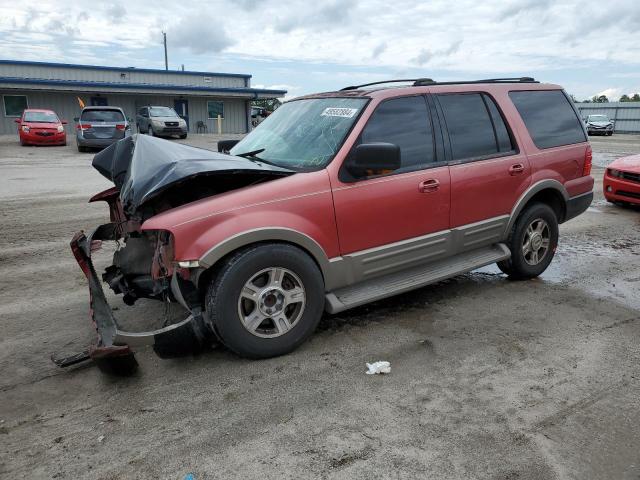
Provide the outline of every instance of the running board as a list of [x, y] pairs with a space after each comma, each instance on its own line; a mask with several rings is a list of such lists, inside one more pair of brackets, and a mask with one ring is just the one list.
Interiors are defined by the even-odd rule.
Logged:
[[510, 258], [511, 253], [505, 244], [498, 243], [491, 246], [467, 252], [399, 272], [372, 279], [327, 293], [325, 308], [328, 313], [336, 313], [368, 303], [438, 282], [457, 275], [500, 261]]

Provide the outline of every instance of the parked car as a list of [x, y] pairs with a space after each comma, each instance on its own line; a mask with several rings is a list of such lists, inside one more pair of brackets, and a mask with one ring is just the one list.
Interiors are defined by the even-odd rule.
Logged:
[[586, 128], [589, 135], [598, 135], [596, 134], [612, 136], [614, 128], [614, 123], [606, 115], [600, 114], [594, 114], [592, 115], [588, 115], [585, 120]]
[[173, 108], [162, 106], [147, 106], [139, 109], [136, 119], [138, 132], [156, 136], [166, 137], [176, 135], [183, 139], [187, 138], [188, 130], [186, 121], [177, 114]]
[[18, 134], [21, 145], [66, 145], [66, 135], [64, 127], [67, 122], [59, 119], [58, 115], [54, 111], [45, 109], [26, 109], [20, 118], [15, 120], [18, 125]]
[[634, 155], [616, 159], [610, 164], [606, 170], [603, 182], [603, 190], [606, 201], [624, 204], [631, 204], [640, 205], [640, 155]]
[[[430, 284], [495, 262], [512, 279], [530, 279], [544, 272], [554, 257], [559, 235], [558, 225], [584, 212], [593, 200], [592, 151], [577, 110], [561, 87], [526, 78], [452, 83], [418, 79], [412, 85], [391, 88], [368, 84], [333, 92], [306, 96], [285, 103], [226, 154], [171, 143], [139, 135], [124, 140], [95, 156], [93, 164], [115, 187], [92, 197], [109, 203], [111, 221], [87, 236], [80, 232], [72, 239], [73, 253], [90, 283], [91, 315], [100, 335], [92, 358], [132, 358], [133, 346], [152, 343], [158, 355], [167, 356], [186, 345], [199, 345], [214, 336], [234, 352], [249, 358], [271, 357], [292, 351], [311, 335], [324, 312], [335, 313]], [[142, 335], [122, 331], [106, 301], [90, 259], [97, 240], [116, 240], [119, 246], [102, 279], [130, 305], [140, 298], [179, 301], [189, 315], [183, 322]]]
[[107, 106], [89, 106], [83, 108], [79, 117], [74, 120], [77, 122], [76, 133], [76, 138], [78, 151], [83, 152], [90, 148], [103, 148], [108, 146], [119, 140], [131, 135], [131, 126], [123, 110], [119, 107]]

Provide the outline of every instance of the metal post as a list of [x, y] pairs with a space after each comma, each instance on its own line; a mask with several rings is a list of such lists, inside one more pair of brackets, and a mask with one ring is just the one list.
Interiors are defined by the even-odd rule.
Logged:
[[164, 48], [165, 64], [165, 70], [168, 70], [168, 62], [167, 47], [166, 32], [162, 31], [163, 37]]
[[222, 131], [222, 118], [220, 114], [218, 114], [217, 119], [217, 131], [218, 135], [221, 135]]

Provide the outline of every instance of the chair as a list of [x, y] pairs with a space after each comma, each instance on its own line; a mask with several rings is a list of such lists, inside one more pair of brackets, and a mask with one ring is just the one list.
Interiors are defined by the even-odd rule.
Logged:
[[201, 121], [197, 121], [197, 126], [196, 124], [197, 129], [197, 133], [201, 133], [201, 129], [203, 133], [208, 133], [208, 128], [206, 124], [203, 121], [199, 120]]

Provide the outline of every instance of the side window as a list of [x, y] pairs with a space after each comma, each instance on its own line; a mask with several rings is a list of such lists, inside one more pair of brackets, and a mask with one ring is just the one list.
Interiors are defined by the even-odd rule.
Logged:
[[540, 90], [536, 91], [513, 91], [508, 93], [522, 118], [533, 141], [538, 148], [542, 149], [571, 144], [585, 142], [586, 138], [582, 125], [573, 107], [565, 95], [561, 90]]
[[382, 142], [395, 144], [400, 147], [401, 159], [401, 167], [396, 173], [424, 168], [427, 164], [435, 161], [433, 134], [431, 122], [425, 98], [421, 96], [412, 96], [393, 99], [382, 102], [376, 109], [368, 121], [362, 132], [359, 143], [369, 143]]
[[[451, 145], [452, 153], [452, 160], [460, 160], [498, 154], [512, 150], [511, 140], [503, 120], [491, 98], [479, 93], [466, 94], [448, 94], [436, 95], [442, 108]], [[496, 112], [490, 115], [491, 105]]]
[[498, 151], [501, 153], [507, 152], [515, 150], [515, 148], [508, 130], [503, 117], [500, 112], [494, 100], [486, 94], [482, 94], [490, 114], [493, 124], [495, 132], [496, 140], [498, 147]]

